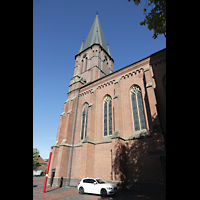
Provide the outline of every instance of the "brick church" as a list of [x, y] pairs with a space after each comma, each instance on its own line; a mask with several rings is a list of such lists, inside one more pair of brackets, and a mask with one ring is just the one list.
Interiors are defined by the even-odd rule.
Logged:
[[64, 103], [63, 111], [60, 116], [56, 140], [53, 147], [48, 179], [48, 186], [58, 187], [66, 185], [76, 185], [82, 178], [87, 177], [101, 178], [108, 181], [126, 181], [138, 183], [156, 183], [161, 184], [165, 183], [165, 164], [166, 114], [166, 48], [113, 72], [113, 66], [114, 60], [111, 55], [109, 47], [106, 43], [97, 13], [94, 21], [86, 41], [82, 43], [80, 48], [75, 58], [75, 62], [74, 73], [69, 86], [68, 98]]

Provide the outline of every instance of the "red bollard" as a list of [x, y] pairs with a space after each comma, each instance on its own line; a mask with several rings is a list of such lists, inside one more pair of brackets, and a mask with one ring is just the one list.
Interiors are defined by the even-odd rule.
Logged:
[[50, 164], [52, 152], [53, 147], [51, 147], [51, 151], [49, 155], [49, 158], [46, 172], [45, 181], [44, 182], [43, 193], [45, 193], [46, 187], [46, 185], [48, 174]]

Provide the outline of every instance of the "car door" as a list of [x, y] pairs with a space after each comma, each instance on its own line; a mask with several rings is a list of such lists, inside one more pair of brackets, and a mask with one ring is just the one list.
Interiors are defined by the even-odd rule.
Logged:
[[93, 179], [87, 179], [85, 186], [86, 184], [86, 192], [89, 193], [93, 193], [93, 181], [94, 183]]
[[90, 193], [90, 180], [88, 179], [84, 179], [83, 182], [83, 186], [85, 194], [86, 193]]
[[99, 186], [95, 179], [90, 179], [90, 187], [89, 185], [90, 189], [90, 193], [97, 194], [99, 194]]

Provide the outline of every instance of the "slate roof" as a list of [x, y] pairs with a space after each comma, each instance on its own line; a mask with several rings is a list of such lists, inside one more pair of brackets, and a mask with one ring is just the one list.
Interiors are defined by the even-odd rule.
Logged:
[[98, 14], [97, 12], [96, 17], [90, 30], [89, 34], [85, 43], [84, 45], [82, 41], [82, 43], [80, 48], [78, 52], [78, 54], [85, 50], [86, 49], [90, 47], [94, 44], [98, 44], [101, 45], [101, 46], [108, 54], [111, 57], [110, 51], [108, 46], [106, 44], [102, 29], [100, 23], [98, 16]]

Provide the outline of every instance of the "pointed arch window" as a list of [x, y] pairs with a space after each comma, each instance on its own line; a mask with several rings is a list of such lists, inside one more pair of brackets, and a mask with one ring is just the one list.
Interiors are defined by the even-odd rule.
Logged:
[[85, 103], [82, 111], [82, 118], [81, 133], [81, 140], [82, 140], [86, 137], [87, 131], [87, 125], [88, 111], [88, 103]]
[[81, 73], [83, 73], [84, 72], [83, 65], [84, 60], [82, 60], [81, 63]]
[[131, 90], [131, 97], [132, 109], [133, 117], [134, 127], [135, 131], [139, 131], [145, 129], [146, 129], [146, 123], [144, 113], [143, 102], [142, 97], [141, 90], [139, 86], [134, 86]]
[[85, 63], [85, 71], [87, 71], [87, 63], [88, 61], [86, 56]]
[[112, 100], [110, 96], [106, 96], [104, 100], [104, 136], [112, 135]]

